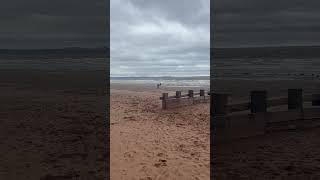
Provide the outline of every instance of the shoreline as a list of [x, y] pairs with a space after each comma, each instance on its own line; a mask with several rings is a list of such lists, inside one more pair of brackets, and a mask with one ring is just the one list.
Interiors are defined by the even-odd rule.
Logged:
[[210, 152], [209, 103], [207, 103], [168, 110], [162, 110], [159, 98], [162, 92], [167, 90], [154, 88], [137, 86], [126, 85], [115, 87], [111, 85], [111, 100], [110, 104], [111, 112], [110, 126], [111, 142], [110, 150], [111, 164], [111, 179], [168, 179], [210, 179]]

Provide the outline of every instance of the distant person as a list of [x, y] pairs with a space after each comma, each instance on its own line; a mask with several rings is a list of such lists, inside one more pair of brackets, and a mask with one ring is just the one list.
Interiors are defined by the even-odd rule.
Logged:
[[159, 88], [160, 84], [157, 84], [157, 88]]

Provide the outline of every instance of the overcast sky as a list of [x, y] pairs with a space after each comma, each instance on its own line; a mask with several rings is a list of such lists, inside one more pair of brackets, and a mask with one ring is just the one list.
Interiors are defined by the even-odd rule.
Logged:
[[111, 76], [186, 76], [209, 75], [210, 63], [210, 56], [209, 52], [210, 46], [210, 0], [110, 0], [111, 12], [110, 16], [111, 26], [110, 42], [111, 52]]
[[251, 46], [271, 46], [294, 45], [320, 45], [320, 0], [213, 0], [213, 17], [210, 22], [213, 23], [213, 37], [215, 47], [228, 47]]
[[0, 48], [24, 48], [52, 48], [75, 47], [101, 47], [106, 46], [108, 35], [107, 29], [108, 22], [107, 13], [109, 8], [106, 0], [11, 0], [2, 2], [0, 8], [0, 20], [1, 24], [0, 31]]

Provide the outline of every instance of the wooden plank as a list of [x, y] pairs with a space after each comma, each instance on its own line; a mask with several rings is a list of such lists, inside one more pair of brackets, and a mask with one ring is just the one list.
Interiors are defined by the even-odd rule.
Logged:
[[[190, 97], [190, 93], [194, 92], [190, 89], [188, 94], [184, 94], [178, 97], [180, 99], [190, 99], [194, 98], [191, 103], [191, 100], [182, 100], [182, 102], [181, 106], [188, 105], [188, 104], [193, 104], [206, 102], [210, 102], [211, 100], [210, 96], [203, 96], [205, 98], [199, 98], [202, 96], [197, 97]], [[247, 101], [247, 102], [238, 103], [234, 103], [227, 106], [227, 113], [246, 111], [250, 109], [250, 105], [251, 103]], [[267, 106], [268, 108], [278, 106], [287, 105], [288, 103], [288, 97], [275, 97], [277, 98], [273, 98], [267, 99]], [[181, 102], [176, 100], [178, 95], [175, 96], [170, 96], [166, 97], [166, 102], [171, 103], [171, 105], [169, 106], [180, 107], [180, 105], [176, 104]], [[313, 98], [313, 94], [307, 94], [303, 96], [303, 101], [306, 102], [311, 102]], [[193, 93], [193, 96], [196, 95], [201, 95], [201, 93]], [[212, 94], [212, 92], [207, 92], [208, 95]], [[163, 97], [160, 97], [161, 100], [163, 100]], [[214, 102], [214, 97], [212, 97], [212, 98]], [[179, 94], [180, 95], [181, 91]], [[168, 100], [173, 100], [171, 101]]]
[[[168, 96], [167, 99], [175, 99], [176, 98], [176, 94], [175, 96]], [[189, 97], [189, 94], [184, 94], [179, 97]], [[162, 97], [160, 97], [160, 100], [162, 100]]]
[[162, 108], [165, 109], [167, 108], [166, 104], [167, 106], [166, 101], [166, 100], [168, 97], [168, 93], [163, 93], [162, 98]]
[[228, 114], [228, 99], [229, 95], [227, 94], [213, 94], [214, 101], [213, 101], [211, 105], [213, 108], [213, 115], [224, 114]]
[[[247, 101], [248, 102], [236, 103], [228, 105], [228, 108], [230, 113], [233, 112], [244, 111], [250, 109], [250, 103]], [[271, 98], [267, 100], [267, 107], [279, 106], [283, 105], [287, 105], [288, 101], [288, 98], [286, 97], [279, 97], [275, 98]], [[304, 96], [303, 100], [309, 102], [307, 101], [312, 101], [312, 94], [309, 94]]]
[[181, 91], [176, 91], [176, 96], [174, 97], [179, 98], [181, 97]]
[[205, 96], [205, 90], [203, 90], [201, 89], [199, 93], [200, 96]]
[[193, 103], [196, 104], [204, 102], [205, 98], [205, 96], [197, 96], [199, 97], [194, 97], [193, 99]]
[[250, 109], [250, 103], [248, 102], [244, 102], [246, 103], [242, 103], [232, 104], [228, 105], [228, 112], [230, 113], [234, 112], [243, 111]]
[[191, 98], [179, 98], [177, 99], [167, 99], [166, 102], [167, 109], [170, 108], [182, 107], [183, 106], [192, 105], [193, 103], [193, 99]]
[[267, 107], [278, 106], [283, 105], [287, 105], [288, 101], [288, 98], [286, 97], [279, 97], [277, 98], [271, 98], [268, 100], [267, 101]]
[[302, 96], [303, 90], [301, 88], [299, 89], [288, 89], [288, 100], [287, 105], [288, 109], [301, 109], [299, 110], [303, 109], [303, 94]]
[[180, 98], [170, 99], [166, 99], [166, 105], [167, 109], [169, 108], [173, 108], [185, 106], [195, 104], [210, 102], [210, 97], [208, 96], [197, 96], [199, 97], [187, 98]]
[[312, 99], [312, 105], [315, 106], [320, 106], [320, 94], [313, 94]]
[[250, 95], [251, 97], [250, 108], [252, 113], [265, 112], [267, 111], [267, 91], [251, 91]]
[[305, 110], [303, 112], [296, 110], [277, 112], [270, 112], [247, 114], [226, 116], [224, 117], [225, 125], [222, 129], [220, 126], [215, 127], [214, 136], [216, 142], [220, 143], [232, 141], [241, 138], [248, 138], [264, 134], [268, 132], [278, 131], [292, 129], [300, 129], [316, 127], [320, 127], [320, 108], [310, 108]]

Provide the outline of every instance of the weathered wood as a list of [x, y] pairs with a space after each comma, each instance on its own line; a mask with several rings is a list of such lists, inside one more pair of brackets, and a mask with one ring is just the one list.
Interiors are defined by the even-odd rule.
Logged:
[[177, 98], [175, 99], [168, 99], [167, 102], [167, 108], [172, 108], [185, 106], [192, 105], [193, 103], [193, 98]]
[[204, 90], [200, 90], [200, 96], [204, 96], [205, 95], [205, 91]]
[[167, 108], [166, 103], [167, 103], [168, 93], [163, 93], [162, 96], [162, 108], [165, 109]]
[[211, 102], [212, 106], [213, 116], [211, 123], [214, 127], [223, 128], [227, 127], [226, 126], [225, 116], [227, 115], [228, 111], [228, 106], [227, 108], [228, 100], [228, 94], [218, 94], [214, 93], [213, 95], [212, 93], [212, 98], [214, 99], [212, 103]]
[[[194, 93], [193, 90], [189, 90], [187, 94], [182, 94], [181, 91], [176, 91], [176, 95], [174, 96], [169, 96], [163, 97], [165, 96], [160, 97], [160, 100], [162, 100], [163, 108], [164, 109], [174, 108], [179, 107], [190, 105], [198, 103], [205, 103], [210, 102], [209, 96], [200, 96], [200, 92], [198, 93]], [[205, 93], [204, 89], [203, 91], [203, 95]]]
[[[173, 99], [177, 98], [175, 94], [174, 96], [168, 96], [167, 99]], [[181, 94], [180, 98], [181, 97], [189, 97], [189, 94]], [[160, 100], [162, 100], [162, 97], [160, 97]]]
[[[267, 91], [251, 91], [251, 102], [234, 103], [227, 106], [227, 113], [224, 109], [217, 112], [217, 107], [214, 107], [211, 111], [215, 113], [213, 117], [215, 131], [215, 142], [226, 142], [239, 138], [260, 135], [268, 132], [291, 129], [302, 129], [316, 127], [320, 127], [320, 107], [308, 108], [303, 108], [303, 103], [312, 101], [313, 106], [320, 106], [320, 94], [314, 95], [307, 94], [303, 96], [302, 89], [288, 89], [288, 97], [282, 97], [267, 99]], [[267, 108], [273, 106], [280, 106], [283, 105], [288, 105], [288, 111], [275, 111], [267, 112]], [[220, 104], [214, 101], [219, 101], [219, 97], [216, 97], [213, 93], [212, 97], [213, 105]], [[249, 114], [239, 113], [231, 114], [232, 112], [249, 110], [253, 113]]]
[[[288, 89], [288, 97], [279, 97], [267, 99], [266, 94], [262, 101], [266, 100], [266, 108], [262, 107], [262, 112], [265, 112], [267, 108], [275, 106], [288, 105], [288, 109], [303, 109], [303, 102], [308, 102], [313, 101], [313, 105], [315, 105], [315, 95], [309, 94], [302, 96], [302, 89]], [[163, 102], [164, 108], [173, 107], [179, 107], [193, 104], [207, 102], [211, 102], [209, 101], [215, 102], [213, 92], [209, 92], [206, 94], [212, 94], [212, 96], [205, 96], [205, 91], [201, 89], [199, 93], [195, 93], [190, 89], [187, 94], [181, 94], [181, 91], [176, 91], [176, 96], [170, 96], [166, 97], [166, 102]], [[252, 102], [247, 102], [235, 103], [227, 105], [226, 109], [227, 113], [239, 112], [242, 111], [251, 110], [251, 112], [259, 112], [257, 105], [253, 105], [255, 100], [250, 101]], [[260, 92], [261, 93], [267, 93], [264, 91], [255, 91], [256, 93]], [[212, 109], [213, 114], [213, 104], [210, 109]], [[164, 97], [160, 97], [161, 101]], [[190, 99], [188, 100], [181, 100], [187, 98], [185, 99]], [[182, 99], [178, 101], [177, 99]], [[253, 99], [253, 95], [251, 94]]]
[[176, 91], [176, 96], [174, 97], [178, 98], [181, 98], [181, 91]]
[[313, 94], [312, 99], [312, 105], [315, 106], [320, 106], [320, 94]]
[[214, 93], [212, 97], [215, 100], [212, 102], [213, 108], [213, 115], [224, 115], [228, 113], [228, 106], [227, 108], [228, 102], [228, 94], [220, 94]]
[[265, 112], [267, 111], [267, 92], [265, 91], [251, 91], [251, 99], [250, 108], [252, 113]]
[[243, 111], [250, 109], [250, 103], [246, 102], [244, 103], [240, 103], [232, 104], [228, 105], [228, 112], [230, 113], [234, 112]]
[[[229, 113], [241, 111], [245, 111], [249, 109], [250, 109], [250, 104], [252, 103], [247, 102], [244, 102], [240, 103], [232, 103], [228, 105], [228, 111]], [[267, 100], [267, 107], [279, 106], [283, 105], [287, 105], [288, 103], [288, 98], [286, 97], [279, 97], [275, 98], [271, 98]], [[304, 102], [306, 102], [311, 101], [312, 97], [311, 95], [307, 95], [303, 97]]]
[[288, 89], [288, 109], [301, 109], [302, 111], [303, 106], [303, 102], [302, 89]]
[[279, 97], [277, 98], [271, 98], [268, 100], [267, 101], [267, 107], [278, 106], [282, 105], [286, 105], [288, 102], [288, 98], [286, 97]]
[[320, 113], [319, 108], [308, 108], [303, 111], [305, 112], [297, 111], [292, 111], [270, 112], [257, 113], [251, 114], [231, 115], [227, 115], [224, 117], [226, 122], [225, 124], [225, 128], [216, 127], [215, 132], [215, 140], [222, 143], [234, 140], [241, 138], [254, 137], [252, 136], [262, 135], [271, 131], [285, 130], [290, 129], [299, 129], [316, 127], [320, 127]]

